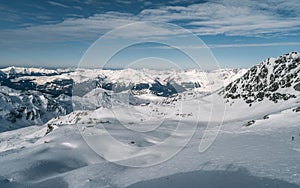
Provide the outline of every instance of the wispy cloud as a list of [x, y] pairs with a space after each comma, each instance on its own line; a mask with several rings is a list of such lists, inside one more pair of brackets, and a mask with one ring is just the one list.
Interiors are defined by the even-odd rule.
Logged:
[[219, 44], [213, 45], [215, 44], [208, 45], [208, 47], [213, 48], [232, 48], [249, 47], [260, 47], [277, 46], [293, 46], [300, 45], [300, 42], [278, 42], [274, 43], [252, 43], [248, 44], [250, 43], [244, 44]]
[[49, 3], [51, 5], [65, 8], [69, 8], [69, 6], [65, 5], [64, 4], [53, 1], [47, 1], [47, 3]]
[[[251, 43], [233, 44], [219, 44], [197, 45], [188, 45], [184, 46], [182, 45], [176, 46], [176, 48], [183, 49], [192, 49], [215, 48], [231, 48], [256, 47], [263, 47], [282, 46], [300, 46], [300, 42], [271, 42], [269, 43]], [[151, 46], [135, 47], [138, 48], [147, 48], [164, 49], [174, 49], [174, 47], [172, 46], [160, 45], [156, 45], [158, 46]]]
[[255, 1], [247, 0], [243, 1], [223, 0], [224, 1], [202, 3], [200, 4], [194, 4], [186, 7], [176, 6], [169, 6], [158, 9], [147, 9], [141, 12], [139, 16], [147, 20], [159, 20], [169, 22], [178, 22], [183, 26], [188, 28], [198, 35], [209, 35], [222, 34], [234, 36], [261, 36], [281, 33], [286, 34], [292, 33], [300, 29], [300, 5], [294, 0], [289, 1], [289, 4], [285, 1], [274, 1], [270, 0], [264, 1]]

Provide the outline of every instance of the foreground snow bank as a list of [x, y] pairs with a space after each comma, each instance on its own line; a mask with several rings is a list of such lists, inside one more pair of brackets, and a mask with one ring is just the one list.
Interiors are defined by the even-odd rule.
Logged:
[[197, 171], [177, 174], [152, 180], [145, 181], [134, 184], [128, 187], [129, 188], [181, 188], [185, 187], [194, 188], [204, 187], [209, 188], [218, 188], [222, 187], [227, 188], [254, 188], [252, 187], [259, 188], [272, 188], [276, 187], [293, 188], [300, 188], [300, 185], [289, 183], [278, 179], [274, 179], [258, 177], [252, 175], [245, 169], [240, 169], [236, 171]]

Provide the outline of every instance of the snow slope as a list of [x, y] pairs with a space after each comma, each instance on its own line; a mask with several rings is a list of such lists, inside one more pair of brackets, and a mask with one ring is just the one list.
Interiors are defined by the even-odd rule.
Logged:
[[[251, 119], [246, 119], [226, 121], [222, 127], [213, 145], [203, 153], [198, 153], [198, 147], [203, 135], [207, 122], [203, 121], [198, 122], [197, 130], [191, 140], [182, 151], [169, 160], [157, 165], [144, 168], [136, 168], [120, 166], [105, 160], [88, 147], [81, 135], [83, 125], [88, 129], [96, 129], [90, 133], [99, 134], [103, 128], [101, 124], [116, 138], [126, 144], [131, 146], [133, 140], [136, 148], [147, 147], [161, 142], [172, 134], [176, 126], [173, 120], [167, 118], [163, 124], [153, 131], [137, 133], [117, 126], [121, 122], [140, 120], [128, 119], [129, 112], [124, 109], [117, 121], [114, 116], [109, 110], [102, 108], [100, 113], [85, 111], [73, 113], [48, 122], [54, 125], [59, 124], [53, 131], [46, 135], [46, 128], [30, 127], [0, 134], [1, 142], [1, 150], [0, 185], [6, 187], [22, 187], [26, 185], [32, 187], [49, 187], [53, 186], [66, 187], [117, 187], [138, 186], [143, 187], [150, 186], [146, 180], [161, 178], [157, 180], [163, 188], [167, 185], [175, 186], [176, 181], [172, 182], [175, 176], [190, 178], [206, 173], [213, 173], [210, 177], [221, 173], [227, 175], [229, 179], [234, 180], [241, 177], [245, 179], [246, 183], [250, 183], [254, 180], [258, 182], [259, 187], [281, 186], [288, 187], [300, 187], [299, 165], [294, 165], [299, 163], [300, 148], [299, 125], [300, 121], [299, 112], [288, 109], [269, 115], [269, 119], [258, 119], [253, 125], [246, 127], [244, 123]], [[147, 155], [159, 155], [161, 151], [152, 150], [149, 154], [145, 153], [141, 155], [125, 155], [136, 162], [147, 163]], [[184, 118], [184, 123], [187, 130], [192, 127], [194, 116]], [[167, 149], [181, 144], [183, 137], [178, 135]], [[239, 187], [239, 181], [232, 181], [232, 187]], [[109, 143], [103, 142], [102, 146], [110, 148]], [[145, 127], [148, 121], [138, 124]], [[227, 181], [226, 176], [217, 182]], [[194, 187], [203, 183], [196, 181]], [[152, 119], [148, 122], [156, 123]], [[290, 140], [293, 135], [295, 140]]]

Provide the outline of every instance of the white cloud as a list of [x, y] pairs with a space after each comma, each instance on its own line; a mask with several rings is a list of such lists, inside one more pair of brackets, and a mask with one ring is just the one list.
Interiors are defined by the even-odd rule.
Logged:
[[[300, 6], [297, 0], [292, 0], [288, 3], [285, 1], [276, 1], [277, 5], [272, 1], [265, 1], [263, 2], [246, 0], [242, 1], [224, 0], [217, 3], [211, 2], [191, 5], [187, 7], [170, 6], [157, 9], [150, 9], [142, 11], [140, 15], [143, 19], [150, 20], [160, 20], [168, 22], [172, 22], [183, 21], [182, 26], [190, 27], [192, 31], [198, 35], [207, 35], [222, 34], [240, 36], [259, 36], [267, 34], [278, 33], [288, 34], [296, 30], [300, 29]], [[291, 17], [285, 17], [288, 16], [286, 14], [291, 14]], [[286, 16], [281, 15], [285, 13]]]
[[60, 23], [34, 26], [26, 27], [21, 29], [7, 30], [1, 31], [1, 36], [6, 38], [1, 39], [2, 44], [20, 43], [19, 41], [32, 43], [37, 42], [53, 42], [72, 41], [89, 40], [93, 40], [97, 39], [100, 35], [114, 28], [122, 25], [131, 23], [138, 20], [130, 14], [127, 14], [115, 12], [108, 12], [105, 14], [99, 14], [92, 16], [88, 18], [71, 18], [67, 19]]
[[[223, 0], [197, 4], [193, 4], [187, 7], [179, 6], [167, 6], [156, 9], [146, 9], [135, 15], [130, 13], [108, 12], [101, 14], [97, 14], [87, 18], [69, 18], [60, 23], [54, 24], [34, 26], [18, 29], [0, 31], [0, 39], [2, 44], [17, 43], [20, 41], [35, 42], [52, 42], [90, 40], [94, 40], [106, 32], [116, 27], [131, 23], [138, 21], [155, 21], [177, 23], [198, 35], [210, 35], [223, 34], [233, 36], [273, 36], [296, 35], [300, 28], [300, 5], [297, 0], [270, 0], [262, 1], [246, 0], [242, 1], [230, 0]], [[123, 33], [124, 37], [151, 35], [145, 28], [141, 28], [129, 33]], [[158, 35], [167, 35], [171, 33], [165, 32]], [[48, 2], [54, 4], [51, 0]]]

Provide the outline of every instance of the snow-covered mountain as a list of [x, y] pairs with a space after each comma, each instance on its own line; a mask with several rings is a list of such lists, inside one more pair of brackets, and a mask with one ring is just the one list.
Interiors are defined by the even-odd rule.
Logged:
[[181, 93], [190, 90], [194, 90], [200, 92], [213, 92], [219, 89], [230, 82], [241, 76], [247, 70], [243, 69], [224, 69], [208, 72], [198, 70], [172, 71], [142, 70], [125, 69], [127, 70], [113, 71], [106, 71], [101, 74], [98, 78], [99, 86], [105, 89], [112, 90], [115, 92], [121, 92], [127, 90], [132, 90], [134, 94], [142, 94], [151, 93], [158, 96], [162, 96], [167, 97], [177, 93]]
[[38, 124], [43, 124], [53, 118], [59, 115], [65, 115], [72, 112], [72, 102], [69, 97], [62, 95], [56, 98], [48, 94], [42, 93], [38, 91], [26, 91], [22, 92], [17, 90], [11, 89], [5, 86], [0, 86], [0, 132], [5, 131], [31, 125]]
[[33, 68], [9, 67], [4, 69], [0, 69], [0, 86], [6, 86], [12, 89], [23, 91], [34, 90], [38, 91], [52, 95], [56, 97], [61, 94], [65, 94], [71, 96], [72, 90], [73, 80], [61, 75], [69, 74], [70, 70], [51, 70], [40, 68]]
[[[32, 68], [9, 67], [0, 70], [1, 98], [0, 108], [2, 109], [0, 117], [2, 122], [1, 131], [27, 126], [33, 124], [41, 124], [45, 123], [52, 118], [61, 115], [65, 115], [73, 111], [71, 108], [80, 109], [84, 106], [85, 109], [91, 108], [92, 109], [111, 106], [111, 95], [114, 94], [114, 102], [127, 102], [132, 105], [143, 104], [147, 103], [147, 96], [170, 97], [187, 91], [204, 93], [208, 94], [213, 92], [239, 77], [247, 70], [243, 69], [226, 69], [207, 72], [196, 70], [160, 70], [162, 71], [144, 69], [140, 70], [129, 69], [121, 70], [102, 70], [82, 69], [72, 70], [66, 69], [50, 70], [46, 69]], [[122, 98], [127, 92], [130, 97], [125, 101]], [[102, 88], [101, 92], [95, 93], [95, 88]]]
[[[242, 69], [225, 69], [206, 72], [198, 70], [135, 70], [131, 69], [119, 70], [94, 70], [88, 69], [66, 70], [53, 70], [31, 69], [27, 71], [23, 68], [9, 68], [0, 70], [1, 84], [0, 97], [0, 132], [0, 145], [0, 187], [165, 187], [185, 187], [187, 179], [190, 187], [277, 187], [287, 187], [298, 188], [300, 184], [300, 139], [299, 125], [300, 121], [299, 62], [300, 53], [293, 52], [277, 58], [270, 58], [248, 70]], [[148, 168], [135, 168], [123, 166], [124, 164]], [[22, 83], [37, 86], [24, 88]], [[172, 156], [168, 156], [174, 151], [178, 152]], [[203, 143], [207, 148], [202, 149]]]
[[198, 88], [198, 91], [207, 92], [215, 91], [239, 77], [247, 70], [243, 69], [224, 69], [208, 72], [197, 70], [151, 70], [147, 69], [137, 70], [132, 69], [116, 70], [83, 69], [69, 70], [53, 70], [30, 68], [20, 68], [11, 67], [0, 70], [1, 75], [0, 84], [19, 90], [36, 90], [56, 96], [57, 96], [63, 93], [71, 96], [72, 94], [71, 90], [73, 89], [73, 95], [83, 95], [87, 93], [92, 89], [96, 87], [100, 87], [107, 90], [111, 90], [116, 93], [131, 90], [136, 94], [140, 94], [151, 93], [158, 96], [162, 96], [166, 97], [178, 93], [193, 89]]
[[242, 77], [233, 82], [226, 86], [226, 88], [220, 93], [227, 99], [241, 99], [250, 105], [255, 102], [259, 102], [263, 100], [269, 100], [275, 103], [279, 101], [286, 100], [299, 96], [300, 90], [300, 53], [296, 52], [292, 52], [276, 58], [269, 58], [257, 65], [248, 70]]
[[32, 68], [10, 67], [4, 69], [0, 69], [1, 96], [1, 121], [7, 123], [2, 123], [1, 130], [7, 130], [27, 126], [33, 124], [43, 124], [52, 118], [70, 113], [74, 110], [94, 110], [101, 107], [109, 108], [113, 105], [127, 104], [132, 105], [146, 105], [150, 103], [170, 104], [175, 102], [210, 95], [217, 92], [224, 97], [226, 101], [232, 104], [237, 100], [241, 100], [251, 106], [256, 102], [267, 100], [275, 102], [288, 100], [299, 96], [300, 79], [299, 74], [300, 68], [299, 64], [300, 54], [296, 52], [292, 52], [276, 58], [269, 58], [261, 63], [249, 69], [223, 69], [207, 72], [199, 70], [153, 70], [145, 69], [137, 70], [133, 69], [115, 70], [83, 69], [60, 69], [54, 70], [39, 68]]

